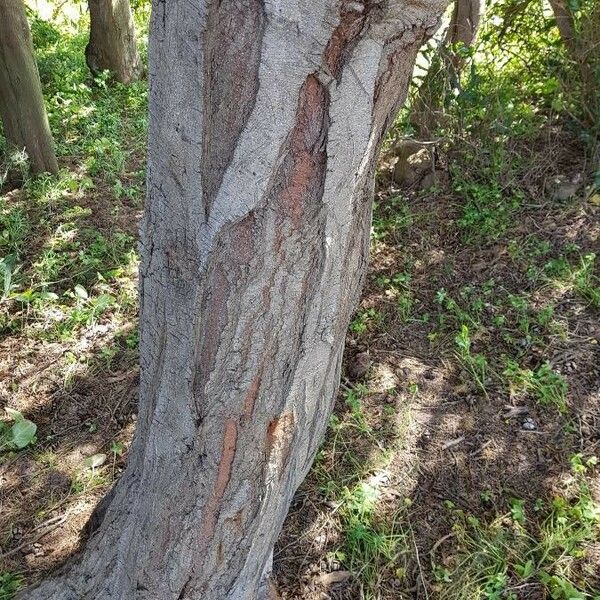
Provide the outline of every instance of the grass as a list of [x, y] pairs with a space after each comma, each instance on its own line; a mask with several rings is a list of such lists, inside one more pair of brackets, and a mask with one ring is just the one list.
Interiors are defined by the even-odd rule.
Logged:
[[334, 553], [336, 558], [349, 568], [361, 581], [361, 596], [368, 600], [376, 599], [383, 580], [393, 578], [401, 580], [405, 575], [406, 569], [404, 558], [408, 553], [410, 536], [406, 529], [405, 514], [400, 513], [384, 520], [377, 517], [376, 510], [378, 497], [380, 493], [376, 485], [363, 482], [351, 489], [344, 488], [341, 503], [339, 508], [340, 524], [344, 532], [344, 544]]
[[482, 354], [471, 352], [471, 341], [468, 327], [463, 324], [460, 331], [455, 337], [455, 343], [458, 349], [457, 355], [458, 359], [463, 367], [470, 375], [480, 391], [487, 397], [487, 384], [489, 377], [489, 368], [487, 358]]
[[10, 600], [21, 587], [23, 579], [17, 574], [6, 572], [0, 572], [0, 600]]
[[451, 539], [442, 552], [440, 544], [433, 554], [433, 568], [438, 583], [434, 586], [439, 598], [467, 600], [478, 598], [500, 599], [505, 598], [518, 599], [526, 588], [545, 589], [552, 600], [583, 600], [597, 597], [598, 592], [587, 585], [585, 572], [581, 570], [581, 561], [586, 551], [586, 545], [596, 540], [600, 519], [600, 507], [591, 497], [585, 483], [579, 479], [574, 485], [570, 496], [557, 495], [547, 504], [539, 499], [531, 506], [525, 501], [512, 498], [509, 512], [495, 516], [491, 521], [485, 522], [448, 502], [446, 506], [453, 524]]
[[530, 392], [539, 403], [543, 406], [553, 406], [562, 412], [566, 412], [567, 408], [566, 402], [566, 398], [568, 390], [568, 385], [565, 379], [558, 373], [553, 370], [549, 362], [545, 362], [535, 370], [520, 368], [516, 362], [509, 360], [503, 373], [512, 395], [521, 392]]

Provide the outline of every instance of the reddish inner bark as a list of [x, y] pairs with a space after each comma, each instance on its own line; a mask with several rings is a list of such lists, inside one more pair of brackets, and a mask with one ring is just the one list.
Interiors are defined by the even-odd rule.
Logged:
[[368, 7], [366, 2], [360, 2], [348, 0], [343, 0], [340, 10], [340, 21], [333, 33], [327, 45], [323, 58], [323, 62], [334, 77], [339, 80], [345, 63], [359, 37], [366, 20]]
[[225, 491], [231, 477], [231, 471], [236, 451], [238, 431], [237, 419], [228, 419], [225, 424], [225, 428], [223, 440], [222, 452], [216, 480], [212, 494], [207, 503], [204, 519], [201, 528], [201, 538], [208, 544], [213, 536], [218, 515], [222, 502]]

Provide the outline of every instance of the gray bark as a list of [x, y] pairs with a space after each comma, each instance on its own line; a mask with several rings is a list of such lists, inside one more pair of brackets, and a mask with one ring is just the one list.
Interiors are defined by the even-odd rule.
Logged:
[[361, 288], [367, 264], [375, 163], [382, 137], [404, 98], [418, 48], [436, 26], [443, 6], [439, 0], [367, 3], [325, 0], [163, 2], [154, 1], [150, 49], [150, 130], [147, 201], [141, 241], [141, 394], [137, 429], [127, 469], [97, 517], [98, 524], [82, 554], [55, 576], [20, 596], [29, 600], [254, 600], [265, 596], [273, 548], [294, 493], [310, 467], [325, 430], [338, 385], [345, 332]]
[[31, 35], [26, 17], [25, 8], [22, 0], [1, 0], [0, 5], [0, 113], [6, 137], [10, 144], [20, 150], [26, 149], [33, 173], [48, 172], [57, 173], [58, 167], [44, 103], [37, 65], [35, 59]]
[[129, 83], [138, 79], [142, 71], [142, 67], [138, 53], [136, 39], [134, 23], [129, 0], [88, 0], [90, 15], [90, 39], [85, 51], [86, 61], [92, 73], [96, 74], [104, 70], [109, 70], [117, 81], [124, 83]]

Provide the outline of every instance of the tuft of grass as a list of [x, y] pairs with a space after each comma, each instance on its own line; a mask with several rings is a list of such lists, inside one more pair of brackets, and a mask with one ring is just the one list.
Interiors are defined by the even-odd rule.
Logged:
[[596, 258], [596, 253], [590, 253], [581, 257], [579, 267], [575, 270], [573, 275], [574, 279], [574, 288], [577, 293], [596, 309], [600, 309], [600, 277], [594, 273], [594, 269]]
[[521, 368], [514, 360], [508, 360], [503, 375], [512, 394], [521, 392], [532, 393], [537, 402], [544, 406], [553, 406], [561, 412], [565, 412], [567, 408], [566, 398], [568, 390], [567, 382], [560, 374], [553, 370], [549, 362], [544, 363], [534, 370]]
[[596, 273], [596, 254], [592, 252], [584, 255], [579, 255], [577, 262], [572, 262], [567, 256], [563, 255], [549, 261], [544, 265], [543, 272], [548, 283], [560, 289], [567, 291], [572, 291], [578, 295], [594, 308], [600, 308], [600, 278]]
[[[542, 596], [558, 600], [596, 600], [600, 591], [593, 582], [594, 573], [585, 574], [592, 566], [586, 563], [586, 545], [597, 540], [600, 523], [600, 505], [594, 501], [583, 479], [579, 477], [572, 496], [556, 495], [547, 507], [540, 500], [529, 507], [524, 500], [511, 499], [509, 513], [498, 515], [489, 522], [485, 522], [455, 506], [452, 502], [445, 502], [453, 523], [451, 549], [441, 552], [436, 544], [432, 553], [436, 598], [451, 600], [469, 600], [480, 599], [499, 600], [520, 598], [520, 591], [526, 588], [537, 589]], [[531, 518], [529, 510], [538, 518]]]
[[359, 312], [355, 317], [350, 324], [350, 330], [359, 335], [364, 333], [369, 329], [375, 327], [381, 323], [383, 319], [383, 317], [380, 311], [374, 308], [369, 308]]
[[482, 392], [484, 396], [488, 397], [487, 387], [490, 371], [487, 358], [483, 354], [471, 352], [471, 341], [469, 329], [466, 325], [462, 325], [461, 329], [454, 338], [457, 349], [457, 358], [465, 370], [470, 374], [478, 389]]
[[21, 588], [23, 581], [22, 577], [19, 574], [3, 571], [0, 574], [0, 600], [12, 600], [17, 591]]
[[462, 231], [466, 243], [475, 243], [488, 242], [498, 239], [510, 228], [514, 216], [522, 201], [521, 195], [514, 193], [507, 195], [498, 182], [492, 179], [493, 183], [487, 182], [482, 183], [475, 181], [461, 180], [460, 171], [456, 171], [454, 179], [454, 191], [462, 197], [463, 201], [460, 218], [458, 220], [458, 224]]
[[362, 384], [358, 384], [351, 388], [347, 389], [343, 394], [345, 403], [350, 410], [353, 425], [363, 434], [368, 434], [372, 433], [372, 429], [367, 420], [366, 414], [363, 409], [361, 401], [363, 396], [368, 392], [368, 388]]
[[411, 228], [414, 224], [414, 216], [411, 210], [407, 199], [400, 195], [396, 195], [387, 199], [384, 205], [378, 206], [374, 213], [371, 234], [371, 238], [378, 241], [395, 240], [405, 231]]
[[382, 582], [393, 578], [402, 580], [407, 573], [407, 560], [411, 550], [409, 532], [406, 527], [406, 518], [405, 511], [400, 511], [391, 518], [381, 519], [377, 518], [376, 509], [380, 493], [376, 482], [363, 481], [352, 488], [345, 488], [341, 491], [340, 503], [338, 511], [340, 528], [343, 541], [340, 547], [335, 551], [335, 555], [353, 574], [360, 586], [361, 599], [374, 600], [380, 597]]

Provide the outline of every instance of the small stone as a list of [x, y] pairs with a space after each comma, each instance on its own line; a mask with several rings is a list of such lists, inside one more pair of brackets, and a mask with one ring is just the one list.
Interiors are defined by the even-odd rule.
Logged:
[[570, 177], [563, 175], [558, 175], [548, 180], [545, 186], [547, 192], [553, 201], [564, 201], [568, 200], [576, 195], [581, 183], [581, 174], [577, 173], [574, 177]]
[[530, 417], [528, 417], [523, 420], [522, 425], [522, 429], [528, 431], [532, 431], [537, 430], [537, 425], [535, 421]]
[[355, 356], [348, 368], [348, 372], [349, 376], [352, 380], [358, 380], [363, 378], [367, 373], [370, 367], [371, 363], [368, 352], [361, 352]]
[[344, 582], [350, 578], [351, 574], [349, 571], [333, 571], [335, 572], [325, 573], [320, 575], [317, 579], [318, 583], [322, 585], [326, 585], [339, 584]]

